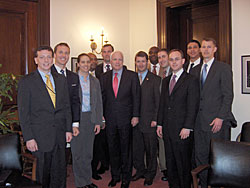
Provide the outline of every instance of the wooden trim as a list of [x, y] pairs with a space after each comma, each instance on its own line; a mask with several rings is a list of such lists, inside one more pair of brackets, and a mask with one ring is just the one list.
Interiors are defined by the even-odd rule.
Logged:
[[167, 46], [167, 40], [166, 23], [167, 23], [166, 18], [167, 20], [166, 15], [166, 8], [161, 2], [157, 1], [157, 29], [158, 47], [161, 48], [166, 48]]
[[43, 45], [50, 45], [50, 0], [38, 0], [38, 46]]
[[230, 65], [232, 64], [232, 37], [231, 14], [231, 0], [219, 0], [219, 40], [218, 42], [220, 47], [222, 47], [218, 50], [220, 50], [219, 57], [217, 58], [221, 59], [219, 60], [227, 63]]

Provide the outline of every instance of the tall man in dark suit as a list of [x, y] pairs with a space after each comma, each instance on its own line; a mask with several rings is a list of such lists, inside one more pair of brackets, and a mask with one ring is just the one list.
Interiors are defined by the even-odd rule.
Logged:
[[[77, 74], [71, 71], [66, 68], [66, 63], [67, 65], [70, 55], [70, 48], [68, 44], [66, 43], [60, 43], [56, 45], [54, 49], [55, 63], [52, 65], [51, 70], [54, 74], [54, 72], [61, 74], [66, 77], [68, 88], [70, 100], [72, 116], [72, 120], [73, 132], [75, 136], [79, 133], [78, 126], [79, 128], [80, 114], [80, 108], [79, 87], [79, 78]], [[70, 144], [67, 144], [66, 153], [66, 162], [69, 163], [70, 161], [71, 153], [70, 148]]]
[[193, 135], [194, 126], [199, 103], [199, 84], [197, 79], [183, 70], [183, 65], [185, 61], [182, 50], [175, 49], [170, 51], [169, 56], [169, 63], [174, 73], [163, 80], [162, 85], [158, 118], [158, 122], [157, 133], [161, 138], [163, 134], [168, 172], [168, 176], [169, 186], [172, 188], [187, 188], [191, 186], [191, 162]]
[[[141, 87], [141, 94], [140, 117], [139, 124], [133, 128], [133, 163], [136, 170], [136, 174], [132, 177], [132, 181], [135, 181], [141, 178], [145, 177], [144, 185], [147, 186], [152, 185], [154, 177], [155, 177], [157, 168], [157, 136], [156, 132], [157, 118], [160, 96], [160, 88], [161, 78], [152, 73], [147, 69], [148, 65], [148, 56], [145, 52], [141, 51], [136, 54], [135, 59], [135, 63], [138, 71], [138, 75]], [[146, 168], [144, 161], [144, 155], [146, 151]]]
[[[229, 65], [215, 60], [214, 55], [217, 50], [216, 41], [211, 38], [206, 38], [202, 40], [201, 51], [203, 58], [203, 64], [200, 64], [191, 71], [191, 73], [199, 78], [200, 82], [200, 104], [195, 127], [195, 155], [197, 167], [199, 165], [207, 164], [209, 160], [210, 143], [211, 139], [215, 139], [230, 140], [230, 122], [234, 120], [234, 118], [231, 112], [231, 107], [233, 99], [233, 90], [232, 71]], [[201, 187], [207, 187], [207, 172], [200, 174]]]
[[[92, 163], [92, 177], [97, 180], [98, 180], [102, 179], [100, 175], [98, 174], [103, 174], [105, 171], [109, 169], [109, 153], [107, 143], [106, 132], [105, 123], [99, 134], [95, 136], [94, 147], [94, 153]], [[102, 48], [101, 52], [103, 59], [103, 63], [102, 63], [96, 66], [95, 73], [96, 78], [100, 79], [101, 75], [106, 72], [113, 69], [110, 63], [110, 58], [111, 54], [114, 50], [114, 47], [110, 44], [105, 44]], [[100, 161], [101, 165], [99, 169], [97, 171], [97, 168]]]
[[106, 131], [109, 149], [111, 169], [112, 180], [108, 184], [109, 187], [115, 187], [122, 177], [122, 182], [121, 187], [124, 188], [130, 187], [129, 186], [132, 170], [131, 152], [132, 136], [132, 126], [136, 126], [139, 120], [140, 98], [140, 86], [138, 77], [136, 73], [128, 70], [123, 67], [123, 55], [121, 51], [117, 51], [111, 54], [111, 59], [112, 71], [108, 71], [101, 76], [100, 80], [103, 98], [104, 111], [104, 115], [106, 122]]
[[112, 52], [114, 51], [114, 47], [110, 44], [105, 44], [102, 48], [101, 52], [103, 59], [103, 63], [102, 63], [98, 65], [97, 66], [95, 72], [97, 78], [100, 79], [101, 74], [102, 74], [110, 70], [112, 70], [112, 67], [110, 63], [110, 57]]
[[40, 46], [35, 53], [35, 62], [38, 66], [37, 70], [25, 76], [20, 80], [18, 90], [18, 110], [20, 123], [27, 148], [37, 157], [37, 181], [41, 183], [43, 188], [66, 188], [66, 174], [65, 151], [66, 141], [70, 143], [72, 136], [72, 121], [70, 107], [70, 103], [68, 93], [67, 82], [64, 76], [51, 72], [51, 67], [53, 63], [53, 50], [48, 46]]
[[192, 69], [201, 63], [202, 63], [202, 59], [200, 57], [200, 48], [201, 46], [199, 41], [195, 40], [192, 40], [188, 43], [187, 48], [187, 53], [190, 59], [190, 61], [185, 63], [184, 66], [184, 70], [185, 70], [189, 73], [191, 70]]

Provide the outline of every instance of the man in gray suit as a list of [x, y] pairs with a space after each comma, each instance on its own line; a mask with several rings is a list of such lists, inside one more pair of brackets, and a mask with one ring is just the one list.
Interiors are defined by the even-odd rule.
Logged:
[[[209, 159], [210, 143], [211, 139], [215, 139], [230, 140], [230, 130], [231, 122], [235, 121], [233, 116], [231, 112], [231, 107], [233, 99], [233, 89], [232, 72], [231, 68], [228, 64], [220, 62], [214, 59], [214, 55], [217, 50], [216, 41], [211, 38], [204, 38], [202, 42], [201, 48], [201, 52], [203, 57], [203, 64], [198, 64], [195, 68], [191, 70], [191, 74], [195, 75], [200, 81], [200, 103], [199, 110], [197, 116], [195, 128], [194, 132], [195, 140], [195, 157], [197, 166], [209, 163]], [[207, 186], [207, 172], [200, 174], [200, 179], [202, 188]]]

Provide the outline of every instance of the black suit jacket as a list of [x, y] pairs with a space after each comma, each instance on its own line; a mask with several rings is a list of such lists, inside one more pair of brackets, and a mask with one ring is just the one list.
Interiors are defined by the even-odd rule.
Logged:
[[95, 72], [96, 78], [100, 79], [101, 75], [102, 73], [103, 75], [103, 63], [99, 64], [98, 64], [95, 70]]
[[[80, 114], [81, 104], [79, 96], [79, 76], [75, 73], [66, 69], [66, 77], [67, 81], [68, 89], [70, 100], [72, 116], [72, 121], [75, 122], [79, 122], [80, 120]], [[51, 71], [57, 73], [57, 71], [54, 65], [51, 67]]]
[[54, 107], [48, 92], [40, 74], [37, 70], [25, 76], [19, 81], [18, 92], [18, 109], [19, 117], [21, 128], [23, 133], [24, 141], [35, 139], [38, 145], [38, 150], [43, 152], [47, 152], [53, 149], [55, 144], [65, 148], [66, 142], [66, 132], [72, 132], [72, 122], [68, 92], [67, 83], [65, 77], [57, 73], [52, 73], [53, 78], [55, 83], [56, 101], [56, 109]]
[[184, 71], [181, 75], [176, 84], [170, 96], [169, 93], [169, 86], [171, 75], [163, 79], [161, 93], [159, 110], [158, 115], [158, 125], [163, 126], [163, 131], [164, 137], [167, 136], [176, 141], [181, 140], [179, 134], [182, 128], [194, 129], [195, 121], [198, 109], [199, 103], [199, 84], [197, 79], [193, 76], [189, 74]]
[[147, 133], [151, 133], [156, 131], [156, 127], [151, 127], [151, 122], [153, 121], [157, 121], [157, 116], [159, 107], [160, 97], [160, 91], [161, 77], [157, 76], [149, 71], [148, 72], [141, 85], [141, 99], [140, 112], [139, 129], [143, 132]]
[[[126, 125], [130, 124], [132, 117], [139, 117], [140, 105], [140, 86], [138, 76], [136, 73], [126, 69], [127, 68], [123, 68], [123, 70], [120, 81], [118, 91], [117, 97], [116, 99], [113, 90], [112, 81], [113, 83], [112, 77], [113, 71], [109, 71], [103, 74], [100, 78], [101, 88], [102, 92], [104, 116], [106, 121], [107, 125], [118, 124], [119, 126]], [[113, 122], [116, 121], [118, 122]]]
[[[209, 125], [215, 118], [219, 118], [224, 120], [222, 125], [236, 125], [236, 121], [231, 111], [231, 107], [233, 99], [233, 89], [232, 72], [231, 68], [228, 64], [224, 63], [214, 60], [211, 66], [209, 71], [205, 82], [203, 88], [200, 87], [200, 105], [196, 123], [196, 128], [206, 131], [210, 131], [212, 127]], [[191, 73], [197, 77], [200, 82], [201, 78], [201, 72], [202, 64], [201, 64], [192, 69]]]

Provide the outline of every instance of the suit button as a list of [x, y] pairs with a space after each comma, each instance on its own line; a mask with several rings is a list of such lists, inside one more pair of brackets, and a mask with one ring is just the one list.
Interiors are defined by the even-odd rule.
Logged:
[[200, 98], [201, 102], [203, 99], [204, 98]]
[[168, 107], [168, 110], [172, 109], [170, 108], [172, 107]]
[[202, 111], [202, 109], [199, 110]]

